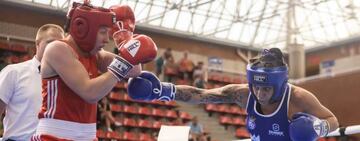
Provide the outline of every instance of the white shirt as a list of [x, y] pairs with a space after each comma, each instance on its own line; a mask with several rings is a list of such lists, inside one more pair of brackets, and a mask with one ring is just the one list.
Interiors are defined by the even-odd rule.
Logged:
[[4, 129], [3, 140], [10, 139], [20, 141], [28, 141], [35, 132], [38, 122], [38, 114], [40, 110], [42, 102], [41, 89], [41, 79], [40, 74], [38, 69], [40, 62], [34, 57], [33, 59], [21, 63], [9, 65], [4, 68], [0, 73], [0, 99], [6, 104], [5, 117], [3, 121]]

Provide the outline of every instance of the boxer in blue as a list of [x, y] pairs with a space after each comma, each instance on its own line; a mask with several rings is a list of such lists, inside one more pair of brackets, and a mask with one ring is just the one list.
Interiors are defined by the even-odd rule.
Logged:
[[159, 100], [166, 101], [175, 100], [198, 104], [199, 103], [235, 103], [247, 110], [247, 128], [253, 141], [314, 141], [321, 137], [325, 136], [330, 132], [338, 128], [338, 121], [331, 111], [324, 107], [312, 93], [300, 87], [288, 83], [288, 68], [281, 51], [277, 48], [272, 48], [268, 50], [266, 48], [259, 58], [251, 59], [247, 67], [247, 72], [248, 84], [230, 84], [220, 88], [210, 89], [201, 89], [190, 86], [182, 85], [175, 85], [170, 83], [162, 82], [153, 74], [149, 72], [142, 72], [140, 76], [129, 80], [128, 91], [130, 97], [139, 100]]

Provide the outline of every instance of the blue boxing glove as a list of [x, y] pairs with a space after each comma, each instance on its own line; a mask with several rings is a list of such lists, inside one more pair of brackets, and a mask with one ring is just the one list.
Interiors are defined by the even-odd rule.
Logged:
[[130, 97], [135, 100], [140, 100], [149, 101], [154, 100], [167, 101], [171, 101], [175, 99], [175, 95], [176, 89], [174, 84], [164, 82], [160, 82], [160, 81], [156, 76], [156, 75], [150, 72], [144, 71], [142, 71], [140, 75], [138, 77], [134, 78], [130, 78], [128, 82], [128, 88], [127, 90]]
[[292, 141], [316, 141], [319, 137], [323, 137], [327, 135], [329, 131], [329, 124], [326, 120], [322, 120], [312, 115], [305, 113], [300, 112], [293, 115], [292, 120], [289, 126], [289, 134]]

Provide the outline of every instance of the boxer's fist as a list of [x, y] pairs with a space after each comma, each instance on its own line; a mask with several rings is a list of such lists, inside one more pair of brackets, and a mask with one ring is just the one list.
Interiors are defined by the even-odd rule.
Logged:
[[302, 113], [300, 112], [293, 115], [292, 120], [289, 126], [289, 134], [292, 141], [315, 141], [320, 137], [326, 136], [328, 134], [329, 130], [329, 125], [327, 121], [326, 120], [322, 120], [312, 115], [306, 113]]
[[[114, 5], [109, 8], [112, 12], [114, 12], [116, 16], [116, 21], [119, 22], [120, 22], [121, 29], [123, 29], [127, 30], [131, 32], [134, 32], [135, 28], [135, 18], [134, 13], [130, 6], [126, 5]], [[118, 26], [116, 25], [113, 26], [112, 34], [116, 31], [120, 30]]]
[[126, 40], [119, 45], [118, 47], [119, 51], [119, 55], [125, 59], [129, 62], [134, 65], [141, 63], [146, 63], [151, 61], [155, 59], [157, 52], [157, 47], [153, 40], [149, 37], [145, 35], [137, 35], [136, 37]]
[[129, 79], [128, 84], [128, 93], [131, 98], [135, 100], [143, 100], [148, 101], [155, 100], [166, 101], [170, 101], [175, 99], [175, 95], [176, 89], [174, 84], [164, 82], [160, 82], [160, 81], [153, 73], [145, 71], [143, 71], [140, 75], [139, 77], [131, 78]]

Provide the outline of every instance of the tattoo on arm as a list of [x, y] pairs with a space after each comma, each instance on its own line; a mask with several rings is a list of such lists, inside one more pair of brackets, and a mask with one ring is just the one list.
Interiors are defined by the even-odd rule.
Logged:
[[229, 85], [219, 88], [207, 90], [203, 89], [196, 88], [191, 86], [179, 85], [177, 87], [176, 97], [175, 95], [176, 100], [193, 103], [236, 103], [240, 105], [241, 106], [245, 105], [244, 100], [247, 96], [247, 90], [243, 88], [247, 88], [247, 85], [246, 87], [242, 85]]
[[203, 90], [194, 87], [182, 85], [178, 86], [177, 85], [177, 89], [175, 99], [181, 101], [187, 102], [189, 101], [195, 96], [202, 93], [201, 91]]

